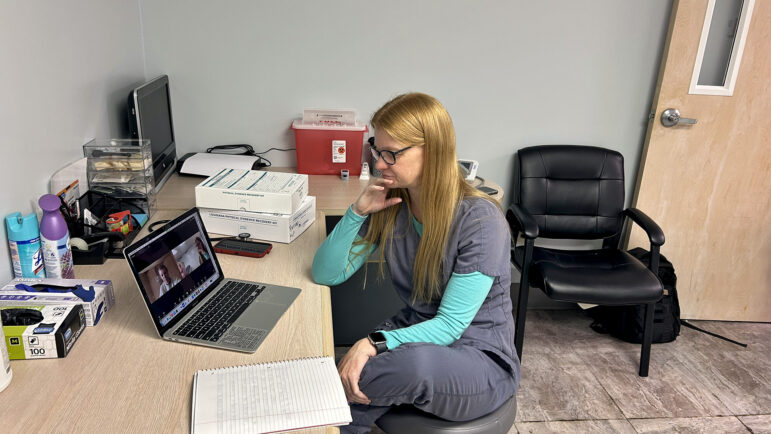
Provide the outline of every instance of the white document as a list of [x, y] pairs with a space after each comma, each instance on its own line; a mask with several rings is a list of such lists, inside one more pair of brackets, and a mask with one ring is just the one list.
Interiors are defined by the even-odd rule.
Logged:
[[234, 169], [252, 169], [258, 157], [254, 156], [211, 153], [197, 153], [184, 161], [180, 173], [205, 176], [213, 176], [225, 168]]
[[351, 422], [351, 414], [333, 358], [329, 357], [312, 358], [210, 370], [198, 371], [194, 376], [191, 432], [196, 434], [219, 433], [247, 433], [279, 432], [313, 427], [346, 425]]

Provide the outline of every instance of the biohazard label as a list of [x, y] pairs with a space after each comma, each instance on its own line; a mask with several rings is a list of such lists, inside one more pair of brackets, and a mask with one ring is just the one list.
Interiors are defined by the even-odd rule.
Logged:
[[332, 143], [332, 163], [346, 163], [346, 141], [342, 140], [333, 140]]

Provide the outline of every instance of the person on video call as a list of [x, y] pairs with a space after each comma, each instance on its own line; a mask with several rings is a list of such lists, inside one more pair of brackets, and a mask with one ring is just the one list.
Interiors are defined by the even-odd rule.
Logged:
[[209, 260], [209, 255], [204, 245], [204, 244], [200, 238], [196, 237], [195, 242], [199, 257], [199, 264], [203, 264], [206, 260]]
[[155, 271], [161, 281], [159, 288], [159, 298], [171, 288], [179, 282], [179, 280], [173, 278], [170, 274], [166, 265], [162, 264], [157, 265]]
[[375, 421], [395, 405], [408, 404], [447, 420], [466, 421], [489, 414], [514, 395], [519, 383], [520, 363], [514, 349], [514, 326], [510, 296], [510, 233], [500, 206], [489, 197], [469, 185], [460, 173], [456, 157], [454, 128], [448, 112], [434, 97], [420, 93], [410, 93], [395, 97], [376, 112], [371, 121], [375, 134], [375, 141], [371, 151], [382, 176], [368, 186], [351, 206], [315, 254], [312, 270], [314, 281], [334, 286], [348, 279], [367, 261], [368, 256], [380, 245], [381, 266], [379, 275], [383, 276], [383, 260], [388, 265], [395, 290], [406, 306], [395, 315], [377, 326], [374, 333], [357, 341], [338, 363], [338, 370], [351, 408], [353, 423], [342, 428], [342, 432], [367, 432]]
[[177, 262], [177, 266], [180, 274], [181, 279], [184, 279], [189, 273], [190, 267], [185, 265], [184, 262]]

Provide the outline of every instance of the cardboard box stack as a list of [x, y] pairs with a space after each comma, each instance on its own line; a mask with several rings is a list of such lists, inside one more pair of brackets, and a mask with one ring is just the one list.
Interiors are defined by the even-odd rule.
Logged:
[[249, 233], [251, 239], [288, 243], [292, 241], [305, 231], [315, 220], [315, 197], [308, 195], [308, 176], [301, 174], [232, 169], [224, 169], [213, 176], [208, 178], [195, 187], [196, 206], [199, 208], [206, 230], [213, 233], [236, 236], [242, 233]]

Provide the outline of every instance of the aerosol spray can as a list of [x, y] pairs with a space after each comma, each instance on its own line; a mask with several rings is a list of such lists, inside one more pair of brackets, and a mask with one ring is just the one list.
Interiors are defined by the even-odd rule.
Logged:
[[14, 275], [18, 278], [41, 278], [46, 277], [41, 247], [39, 228], [36, 215], [32, 213], [24, 217], [19, 211], [9, 215], [5, 218], [7, 235], [13, 266]]
[[47, 277], [70, 279], [74, 278], [74, 269], [69, 234], [66, 222], [60, 211], [61, 201], [57, 195], [46, 194], [39, 199], [38, 203], [44, 213], [40, 223], [40, 231], [43, 248], [44, 263]]

